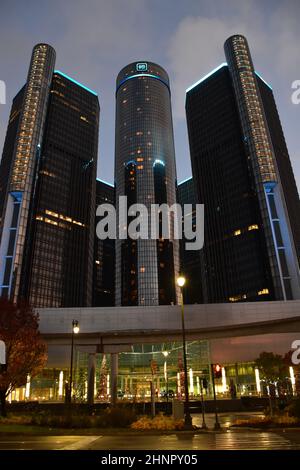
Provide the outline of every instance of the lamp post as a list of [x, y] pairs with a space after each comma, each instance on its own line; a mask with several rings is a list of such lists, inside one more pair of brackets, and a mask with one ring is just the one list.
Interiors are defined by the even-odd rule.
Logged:
[[192, 428], [192, 418], [189, 411], [189, 399], [188, 380], [187, 363], [186, 344], [185, 331], [184, 308], [183, 287], [184, 287], [186, 280], [182, 275], [177, 278], [177, 284], [180, 288], [181, 294], [181, 309], [182, 331], [183, 348], [184, 368], [184, 378], [185, 400], [185, 428]]
[[72, 331], [71, 350], [71, 354], [70, 373], [69, 385], [68, 394], [68, 403], [71, 403], [72, 399], [72, 391], [73, 371], [73, 360], [74, 340], [74, 335], [79, 333], [79, 324], [78, 320], [72, 320]]

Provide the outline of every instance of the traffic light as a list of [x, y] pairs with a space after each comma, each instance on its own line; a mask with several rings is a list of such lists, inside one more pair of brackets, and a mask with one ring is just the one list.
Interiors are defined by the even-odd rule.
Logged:
[[217, 379], [222, 377], [222, 368], [220, 364], [214, 364], [213, 367], [214, 377], [217, 378]]

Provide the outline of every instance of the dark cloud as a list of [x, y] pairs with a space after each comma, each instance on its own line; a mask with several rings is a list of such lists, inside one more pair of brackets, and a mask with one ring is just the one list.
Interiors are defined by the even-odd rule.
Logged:
[[7, 106], [0, 105], [0, 150], [3, 143], [11, 99], [25, 81], [31, 50], [35, 43], [43, 41], [52, 44], [57, 52], [57, 67], [98, 92], [101, 106], [101, 119], [98, 174], [105, 179], [113, 181], [114, 139], [114, 97], [115, 79], [119, 70], [130, 61], [141, 59], [157, 61], [168, 70], [171, 78], [178, 174], [180, 179], [190, 174], [188, 145], [184, 115], [184, 89], [224, 60], [223, 43], [228, 35], [239, 31], [248, 37], [256, 68], [273, 86], [297, 179], [300, 183], [300, 152], [297, 138], [299, 123], [300, 106], [293, 105], [291, 101], [291, 82], [300, 78], [299, 30], [300, 4], [297, 0], [249, 0], [245, 1], [231, 0], [186, 0], [182, 2], [178, 0], [62, 0], [43, 1], [33, 0], [1, 0], [0, 35], [0, 79], [7, 83]]

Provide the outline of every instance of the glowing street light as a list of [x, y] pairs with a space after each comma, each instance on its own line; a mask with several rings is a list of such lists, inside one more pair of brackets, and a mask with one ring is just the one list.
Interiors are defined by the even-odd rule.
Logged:
[[177, 279], [177, 284], [181, 289], [185, 284], [186, 280], [185, 277], [181, 276], [180, 275]]
[[183, 288], [186, 282], [185, 276], [179, 276], [176, 281], [178, 286], [180, 287], [181, 293], [181, 309], [182, 331], [183, 348], [184, 368], [184, 378], [185, 400], [185, 428], [192, 428], [192, 418], [189, 411], [189, 400], [188, 377], [187, 362], [186, 345], [185, 330], [184, 309], [184, 305]]
[[74, 335], [79, 333], [79, 324], [78, 320], [73, 320], [72, 323], [72, 332], [71, 351], [71, 355], [70, 374], [69, 385], [67, 401], [69, 402], [67, 403], [71, 403], [72, 399], [72, 392], [73, 372], [73, 360], [74, 340]]

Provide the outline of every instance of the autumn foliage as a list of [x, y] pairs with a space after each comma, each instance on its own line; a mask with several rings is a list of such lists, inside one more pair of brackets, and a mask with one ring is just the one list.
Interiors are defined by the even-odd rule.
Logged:
[[5, 298], [0, 298], [0, 340], [4, 341], [6, 348], [6, 368], [0, 372], [0, 395], [2, 414], [5, 414], [5, 400], [9, 393], [16, 388], [26, 384], [27, 376], [29, 374], [31, 378], [38, 374], [43, 368], [47, 360], [46, 346], [41, 338], [38, 327], [38, 316], [31, 307], [23, 303], [17, 305]]

